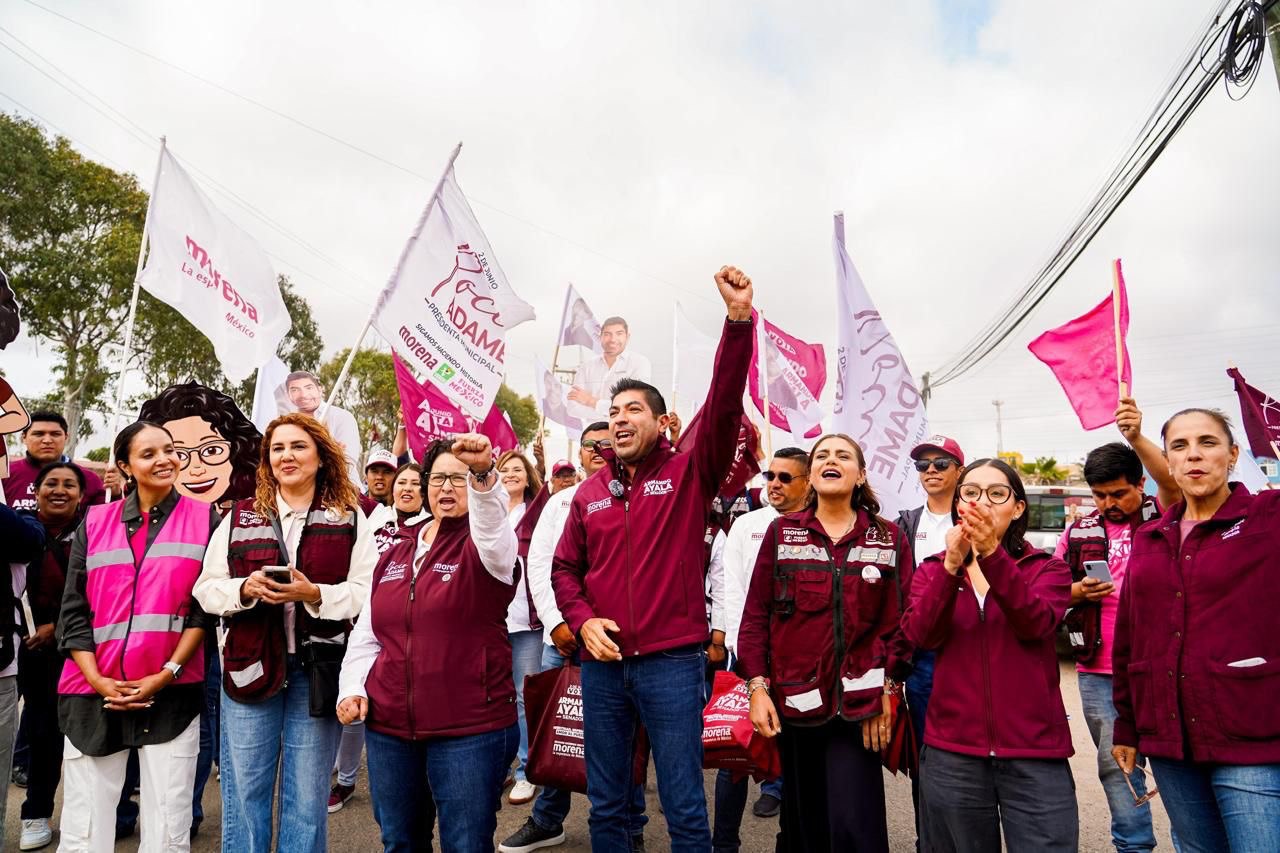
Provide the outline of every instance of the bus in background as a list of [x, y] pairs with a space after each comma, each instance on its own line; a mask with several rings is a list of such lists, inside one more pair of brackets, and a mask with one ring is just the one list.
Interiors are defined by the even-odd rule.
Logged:
[[1026, 539], [1035, 546], [1047, 552], [1053, 552], [1061, 535], [1073, 521], [1095, 509], [1096, 505], [1090, 489], [1086, 486], [1047, 486], [1035, 485], [1026, 487], [1028, 503], [1029, 524]]

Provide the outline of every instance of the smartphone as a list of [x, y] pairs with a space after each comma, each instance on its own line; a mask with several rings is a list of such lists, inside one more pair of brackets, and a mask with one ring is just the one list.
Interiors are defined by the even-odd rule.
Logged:
[[268, 578], [280, 584], [286, 584], [291, 583], [293, 579], [291, 569], [287, 566], [264, 566], [262, 570]]
[[1113, 579], [1109, 567], [1108, 562], [1104, 560], [1092, 560], [1090, 561], [1085, 561], [1084, 566], [1087, 577], [1093, 578], [1102, 583], [1113, 583]]

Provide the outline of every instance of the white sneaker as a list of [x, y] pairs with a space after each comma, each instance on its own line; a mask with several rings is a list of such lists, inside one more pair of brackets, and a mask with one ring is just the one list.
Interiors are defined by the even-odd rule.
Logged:
[[511, 789], [508, 795], [508, 799], [511, 804], [518, 805], [524, 804], [530, 802], [534, 797], [537, 791], [536, 786], [526, 780], [517, 780]]
[[53, 835], [48, 819], [44, 818], [22, 819], [22, 829], [20, 841], [20, 850], [24, 851], [40, 849], [51, 843]]

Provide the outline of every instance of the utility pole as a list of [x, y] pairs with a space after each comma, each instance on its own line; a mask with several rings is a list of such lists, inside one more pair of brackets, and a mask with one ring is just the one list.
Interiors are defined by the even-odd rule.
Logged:
[[996, 398], [992, 403], [996, 410], [997, 449], [997, 458], [1004, 453], [1002, 427], [1002, 415], [1001, 408], [1005, 402]]
[[1273, 63], [1277, 77], [1277, 82], [1280, 83], [1280, 4], [1272, 3], [1268, 7], [1265, 17], [1265, 25], [1270, 45]]

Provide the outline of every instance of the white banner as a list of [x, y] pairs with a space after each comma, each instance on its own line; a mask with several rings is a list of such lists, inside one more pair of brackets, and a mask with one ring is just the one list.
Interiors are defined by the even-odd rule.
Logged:
[[567, 289], [558, 339], [558, 346], [578, 345], [591, 350], [598, 354], [602, 352], [600, 337], [601, 327], [594, 314], [570, 282]]
[[572, 414], [567, 394], [569, 389], [539, 358], [535, 357], [535, 384], [540, 411], [545, 419], [560, 424], [572, 432], [581, 430], [585, 427], [583, 421]]
[[913, 378], [893, 338], [873, 304], [845, 248], [843, 214], [835, 214], [833, 246], [837, 277], [838, 341], [836, 397], [831, 427], [858, 440], [866, 458], [868, 478], [880, 502], [882, 515], [892, 521], [900, 511], [923, 505], [925, 498], [909, 452], [929, 435], [925, 408]]
[[429, 203], [390, 280], [380, 296], [372, 324], [408, 365], [431, 381], [477, 420], [485, 419], [505, 373], [505, 334], [512, 328], [535, 317], [532, 307], [515, 294], [497, 263], [486, 238], [458, 184], [450, 164], [433, 203]]
[[152, 205], [148, 258], [139, 282], [149, 293], [173, 307], [210, 340], [227, 378], [239, 382], [271, 357], [292, 326], [271, 263], [256, 241], [215, 208], [166, 149], [163, 153]]
[[706, 334], [691, 323], [677, 301], [674, 307], [672, 399], [668, 402], [687, 425], [704, 403], [710, 387], [719, 339]]

